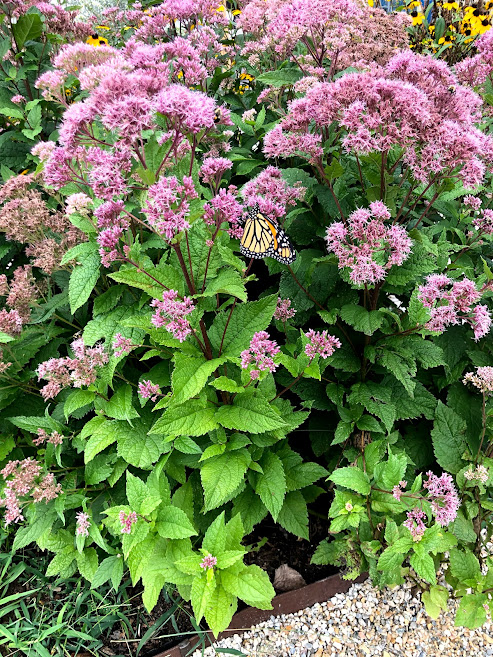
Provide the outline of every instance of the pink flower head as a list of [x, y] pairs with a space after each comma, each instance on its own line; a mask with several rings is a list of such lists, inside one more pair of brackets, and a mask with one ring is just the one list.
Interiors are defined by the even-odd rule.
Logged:
[[250, 343], [249, 349], [245, 350], [241, 353], [241, 367], [246, 370], [252, 363], [255, 369], [250, 372], [251, 378], [256, 380], [259, 376], [261, 371], [266, 371], [273, 372], [277, 369], [278, 365], [274, 362], [273, 357], [281, 351], [276, 342], [269, 339], [269, 334], [264, 331], [255, 333]]
[[317, 332], [311, 329], [305, 334], [309, 341], [305, 347], [305, 354], [309, 357], [310, 361], [318, 354], [323, 358], [327, 358], [333, 354], [336, 348], [341, 348], [341, 343], [339, 339], [333, 336], [328, 334], [326, 330], [321, 332]]
[[170, 333], [182, 343], [192, 331], [191, 325], [185, 316], [193, 312], [195, 307], [191, 298], [185, 296], [182, 301], [178, 300], [178, 293], [174, 290], [168, 290], [163, 292], [163, 301], [155, 299], [151, 302], [151, 307], [156, 308], [156, 311], [151, 319], [152, 324], [158, 328], [164, 326]]
[[481, 213], [480, 217], [474, 218], [472, 223], [475, 227], [480, 233], [488, 235], [493, 235], [493, 210], [489, 209], [484, 209]]
[[76, 515], [77, 524], [76, 522], [76, 535], [80, 535], [85, 537], [89, 535], [89, 530], [90, 524], [89, 515], [84, 512], [78, 512]]
[[441, 525], [445, 526], [454, 521], [457, 516], [457, 512], [460, 505], [460, 501], [452, 479], [451, 475], [444, 473], [439, 477], [430, 472], [426, 473], [429, 479], [422, 484], [428, 491], [428, 496], [431, 498], [430, 503], [437, 522]]
[[25, 102], [26, 100], [24, 96], [20, 94], [18, 94], [13, 96], [12, 95], [11, 102], [13, 103], [20, 104]]
[[476, 373], [470, 372], [466, 373], [462, 383], [471, 383], [483, 393], [493, 393], [493, 367], [490, 366], [476, 367]]
[[55, 446], [63, 444], [63, 435], [62, 435], [55, 431], [48, 435], [44, 429], [37, 429], [38, 438], [33, 439], [33, 444], [37, 446], [45, 443], [49, 443], [55, 445]]
[[473, 209], [474, 210], [479, 210], [480, 207], [483, 201], [479, 198], [471, 195], [466, 195], [463, 200], [465, 205]]
[[274, 318], [280, 321], [285, 322], [296, 314], [296, 310], [293, 308], [291, 308], [291, 299], [282, 299], [278, 297], [277, 305], [274, 314]]
[[149, 187], [147, 203], [143, 208], [149, 223], [157, 232], [161, 234], [169, 241], [175, 237], [181, 231], [188, 230], [190, 223], [186, 220], [190, 207], [190, 200], [197, 198], [197, 194], [192, 178], [185, 176], [181, 184], [175, 176], [160, 178], [158, 182]]
[[232, 168], [233, 162], [223, 157], [206, 157], [204, 160], [200, 169], [199, 173], [205, 183], [209, 183], [215, 187], [219, 185], [222, 176], [224, 172]]
[[92, 203], [92, 199], [84, 193], [78, 193], [70, 195], [66, 199], [66, 214], [69, 215], [76, 213], [87, 214], [87, 209]]
[[405, 488], [407, 485], [407, 481], [403, 480], [401, 481], [400, 481], [398, 485], [394, 486], [392, 490], [393, 497], [398, 501], [400, 501], [400, 499], [403, 493]]
[[170, 128], [182, 133], [190, 133], [195, 134], [214, 127], [214, 123], [216, 104], [214, 99], [199, 91], [193, 91], [180, 84], [172, 84], [161, 91], [157, 96], [154, 103], [154, 109], [166, 118]]
[[463, 320], [470, 324], [474, 331], [476, 341], [489, 332], [491, 325], [491, 317], [487, 307], [483, 305], [472, 306], [481, 298], [481, 293], [476, 288], [474, 282], [466, 278], [460, 281], [454, 281], [445, 275], [439, 274], [434, 274], [427, 277], [425, 285], [419, 286], [418, 291], [418, 298], [424, 306], [430, 309], [430, 319], [425, 326], [428, 330], [442, 332], [450, 325], [458, 324]]
[[420, 541], [426, 529], [426, 527], [422, 521], [426, 518], [426, 514], [420, 508], [415, 508], [407, 512], [407, 520], [403, 524], [411, 533], [414, 542], [418, 542]]
[[219, 229], [224, 222], [229, 224], [228, 232], [232, 238], [240, 238], [243, 233], [243, 227], [241, 223], [243, 208], [237, 200], [236, 194], [237, 190], [236, 186], [230, 185], [228, 189], [222, 188], [215, 194], [211, 200], [205, 203], [204, 208], [204, 220], [207, 225], [214, 225]]
[[212, 569], [217, 563], [217, 558], [214, 556], [209, 554], [205, 556], [204, 557], [200, 563], [200, 567], [205, 570]]
[[116, 357], [119, 357], [130, 352], [135, 346], [129, 338], [124, 338], [120, 332], [114, 335], [113, 348]]
[[374, 284], [384, 279], [388, 270], [394, 265], [401, 265], [408, 257], [411, 251], [412, 242], [404, 228], [396, 225], [386, 226], [384, 222], [391, 217], [387, 207], [380, 200], [370, 204], [370, 209], [358, 209], [348, 217], [348, 228], [341, 222], [335, 222], [327, 229], [326, 238], [329, 252], [332, 251], [338, 257], [338, 265], [340, 269], [348, 268], [350, 272], [349, 277], [351, 281], [357, 285]]
[[149, 380], [144, 380], [138, 383], [138, 391], [142, 398], [146, 399], [150, 398], [152, 401], [156, 401], [159, 395], [161, 394], [160, 387], [158, 384], [154, 384]]
[[471, 481], [477, 481], [484, 484], [488, 481], [489, 477], [489, 472], [487, 468], [482, 464], [478, 464], [474, 470], [470, 469], [465, 471], [464, 474], [465, 479]]
[[138, 517], [136, 512], [129, 512], [128, 514], [121, 510], [119, 514], [119, 518], [121, 529], [121, 534], [131, 534], [131, 528], [133, 524], [137, 523]]
[[300, 183], [290, 186], [282, 176], [282, 170], [272, 166], [268, 166], [264, 171], [244, 185], [242, 192], [246, 205], [252, 207], [258, 203], [260, 211], [274, 219], [278, 219], [285, 216], [288, 206], [296, 206], [296, 201], [304, 198], [306, 190]]
[[0, 331], [7, 334], [12, 336], [16, 336], [20, 334], [23, 325], [23, 321], [21, 316], [17, 310], [13, 310], [7, 311], [5, 308], [0, 311]]

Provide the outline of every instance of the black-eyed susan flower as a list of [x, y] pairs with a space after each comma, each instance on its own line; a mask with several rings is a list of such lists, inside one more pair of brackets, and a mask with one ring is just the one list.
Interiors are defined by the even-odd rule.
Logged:
[[86, 41], [87, 44], [97, 47], [104, 45], [108, 45], [108, 40], [103, 37], [99, 36], [96, 32], [94, 34], [88, 37]]
[[459, 3], [455, 1], [451, 1], [453, 2], [444, 2], [443, 5], [443, 9], [447, 11], [454, 11], [452, 10], [458, 11], [459, 9]]
[[424, 21], [425, 19], [425, 15], [421, 12], [415, 9], [411, 13], [412, 22], [413, 26], [421, 25]]

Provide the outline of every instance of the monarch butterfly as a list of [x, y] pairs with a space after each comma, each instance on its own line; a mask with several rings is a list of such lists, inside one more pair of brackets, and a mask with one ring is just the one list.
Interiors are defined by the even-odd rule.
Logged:
[[240, 241], [240, 249], [241, 253], [251, 258], [260, 259], [267, 257], [271, 257], [286, 265], [294, 262], [296, 255], [294, 249], [289, 240], [284, 230], [278, 226], [276, 222], [267, 218], [259, 210], [257, 203], [250, 211], [244, 227], [243, 234]]

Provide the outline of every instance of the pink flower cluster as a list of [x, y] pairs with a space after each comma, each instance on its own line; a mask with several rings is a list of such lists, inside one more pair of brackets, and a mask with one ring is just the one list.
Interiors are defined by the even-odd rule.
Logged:
[[151, 227], [170, 241], [180, 232], [189, 228], [189, 224], [186, 219], [190, 209], [190, 201], [198, 197], [192, 177], [184, 176], [182, 184], [175, 176], [162, 177], [158, 182], [150, 186], [148, 192], [148, 198], [143, 210]]
[[327, 331], [317, 332], [311, 329], [305, 334], [309, 341], [305, 347], [305, 353], [311, 362], [318, 353], [323, 358], [328, 358], [334, 353], [335, 349], [341, 347], [341, 343], [339, 339], [327, 333]]
[[56, 446], [63, 444], [63, 436], [56, 431], [52, 432], [50, 435], [43, 429], [37, 429], [38, 438], [33, 439], [33, 445], [39, 446], [43, 444], [48, 443], [52, 444]]
[[278, 219], [285, 216], [288, 206], [292, 206], [296, 205], [296, 201], [304, 198], [306, 190], [299, 182], [295, 183], [295, 186], [290, 186], [282, 176], [282, 170], [273, 166], [268, 166], [265, 170], [244, 185], [242, 193], [246, 206], [253, 207], [258, 203], [260, 211], [272, 219]]
[[149, 304], [156, 310], [151, 319], [152, 324], [157, 327], [164, 327], [176, 338], [182, 343], [192, 331], [190, 323], [186, 316], [193, 312], [195, 308], [194, 304], [191, 298], [185, 296], [182, 301], [178, 299], [178, 293], [174, 290], [168, 290], [163, 292], [162, 301], [155, 299]]
[[150, 399], [155, 402], [161, 393], [159, 384], [154, 384], [149, 380], [144, 380], [138, 383], [138, 392], [141, 397], [145, 399]]
[[489, 477], [489, 472], [487, 468], [482, 464], [478, 464], [474, 470], [470, 469], [465, 471], [464, 474], [465, 479], [471, 481], [477, 481], [484, 484], [488, 481]]
[[[288, 157], [302, 152], [320, 168], [322, 155], [321, 140], [329, 126], [335, 122], [345, 133], [342, 142], [345, 149], [358, 155], [373, 152], [386, 153], [396, 147], [404, 151], [404, 159], [416, 180], [424, 183], [453, 175], [459, 177], [468, 188], [481, 184], [486, 167], [493, 161], [493, 138], [480, 131], [475, 124], [479, 120], [481, 100], [473, 91], [459, 85], [456, 78], [444, 62], [407, 51], [397, 54], [383, 67], [374, 67], [368, 72], [347, 74], [332, 82], [323, 82], [313, 85], [304, 96], [291, 102], [288, 114], [264, 139], [264, 150], [269, 157]], [[456, 90], [453, 95], [449, 90], [451, 84]]]
[[129, 225], [129, 221], [121, 214], [124, 210], [124, 203], [120, 200], [116, 201], [108, 200], [97, 208], [94, 213], [97, 218], [97, 225], [100, 230], [97, 240], [100, 247], [99, 252], [102, 264], [108, 268], [113, 261], [123, 258], [124, 254], [119, 250], [118, 245]]
[[241, 223], [241, 219], [243, 212], [243, 208], [237, 200], [237, 187], [231, 184], [227, 189], [221, 187], [211, 200], [205, 203], [204, 208], [204, 220], [207, 225], [211, 226], [215, 226], [216, 231], [225, 223], [229, 224], [228, 232], [231, 237], [236, 238], [241, 238], [243, 231], [243, 227]]
[[119, 514], [119, 518], [121, 529], [121, 534], [131, 534], [131, 529], [133, 524], [137, 523], [138, 519], [136, 512], [129, 512], [128, 514], [121, 510]]
[[426, 308], [430, 309], [431, 318], [424, 327], [432, 331], [443, 332], [447, 326], [459, 324], [464, 321], [470, 324], [474, 331], [474, 337], [476, 341], [485, 336], [489, 332], [491, 325], [491, 318], [487, 305], [475, 305], [481, 296], [481, 292], [477, 290], [474, 282], [466, 278], [461, 281], [454, 281], [444, 274], [433, 274], [427, 277], [425, 285], [419, 286], [418, 291], [418, 298]]
[[489, 366], [484, 366], [482, 367], [477, 367], [475, 372], [467, 372], [463, 380], [464, 384], [470, 383], [484, 393], [493, 393], [493, 367]]
[[392, 490], [392, 494], [394, 498], [398, 501], [400, 501], [400, 499], [407, 485], [407, 481], [405, 480], [401, 480], [398, 485], [394, 486]]
[[295, 309], [291, 307], [291, 300], [278, 297], [277, 305], [274, 314], [274, 318], [280, 321], [285, 322], [289, 319], [293, 318], [296, 313]]
[[472, 222], [475, 227], [480, 233], [480, 234], [493, 235], [493, 210], [489, 209], [484, 209], [479, 217], [474, 218]]
[[217, 562], [217, 558], [214, 556], [209, 554], [205, 556], [204, 557], [199, 565], [202, 569], [206, 570], [214, 568], [215, 565], [216, 567]]
[[396, 225], [386, 226], [384, 221], [390, 218], [390, 213], [385, 205], [380, 201], [371, 202], [369, 209], [358, 209], [349, 216], [347, 226], [342, 222], [335, 222], [327, 229], [326, 238], [329, 252], [334, 252], [338, 259], [339, 269], [350, 268], [349, 279], [356, 285], [374, 284], [384, 279], [388, 270], [394, 265], [400, 265], [407, 259], [411, 251], [412, 242], [403, 227]]
[[26, 504], [31, 501], [38, 503], [44, 500], [47, 502], [56, 498], [61, 491], [61, 485], [57, 484], [52, 472], [42, 476], [40, 463], [32, 458], [27, 458], [21, 461], [17, 460], [11, 461], [0, 471], [0, 475], [7, 481], [3, 493], [4, 497], [0, 499], [0, 506], [6, 507], [5, 525], [23, 520], [21, 504]]
[[72, 386], [78, 388], [91, 385], [96, 381], [97, 369], [108, 363], [108, 356], [104, 351], [103, 345], [97, 345], [93, 347], [86, 347], [82, 338], [78, 338], [70, 345], [76, 357], [52, 358], [40, 364], [37, 370], [38, 378], [50, 381], [39, 391], [45, 400], [55, 398], [62, 389]]
[[90, 524], [89, 515], [84, 512], [78, 512], [76, 515], [76, 535], [87, 536], [89, 535], [89, 530]]
[[269, 339], [269, 334], [265, 331], [261, 331], [255, 333], [250, 343], [249, 349], [245, 350], [241, 353], [241, 367], [246, 370], [252, 363], [255, 367], [249, 372], [252, 380], [258, 379], [262, 371], [274, 372], [278, 366], [272, 358], [281, 351], [276, 342]]
[[411, 533], [414, 542], [418, 542], [420, 541], [426, 529], [423, 521], [426, 517], [425, 512], [417, 507], [407, 512], [407, 520], [403, 524]]
[[422, 484], [428, 491], [428, 496], [430, 498], [430, 504], [436, 520], [441, 526], [446, 526], [455, 520], [460, 504], [460, 500], [451, 475], [444, 473], [439, 477], [430, 472], [426, 473], [429, 479]]
[[201, 167], [199, 173], [204, 182], [210, 184], [213, 189], [218, 189], [222, 177], [225, 171], [231, 169], [233, 164], [231, 160], [223, 157], [208, 157], [204, 159]]
[[114, 337], [113, 344], [113, 348], [115, 356], [118, 357], [129, 353], [136, 345], [133, 344], [131, 339], [123, 337], [121, 333], [116, 333]]

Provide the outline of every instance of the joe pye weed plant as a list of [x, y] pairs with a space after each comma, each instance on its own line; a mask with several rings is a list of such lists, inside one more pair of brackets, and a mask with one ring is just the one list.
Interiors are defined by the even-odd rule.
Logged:
[[[488, 132], [491, 98], [483, 85], [491, 71], [473, 76], [474, 62], [455, 73], [444, 61], [406, 51], [405, 21], [357, 3], [329, 0], [244, 3], [238, 16], [204, 0], [182, 3], [168, 1], [151, 8], [109, 12], [110, 19], [131, 26], [121, 47], [78, 43], [62, 46], [35, 86], [64, 112], [56, 141], [36, 145], [37, 172], [9, 178], [1, 191], [0, 223], [8, 244], [16, 243], [16, 261], [1, 279], [4, 308], [0, 311], [2, 504], [15, 551], [34, 542], [54, 554], [47, 574], [66, 578], [77, 571], [95, 587], [110, 581], [116, 590], [127, 568], [134, 584], [142, 580], [145, 608], [153, 609], [164, 586], [174, 586], [216, 634], [227, 627], [240, 601], [268, 610], [275, 590], [260, 566], [244, 564], [246, 537], [268, 515], [294, 536], [309, 540], [309, 512], [326, 505], [331, 535], [316, 548], [313, 562], [338, 564], [351, 579], [367, 569], [376, 585], [396, 585], [407, 575], [418, 581], [431, 616], [445, 607], [449, 590], [436, 582], [441, 567], [454, 594], [462, 597], [456, 622], [473, 628], [485, 620], [493, 589], [486, 544], [491, 536], [491, 350], [490, 329], [493, 141]], [[255, 206], [263, 217], [245, 245], [244, 225]], [[281, 227], [297, 258], [280, 257]], [[372, 36], [388, 22], [387, 39], [374, 51]], [[66, 85], [76, 90], [68, 103]], [[490, 48], [486, 34], [478, 47]]]

